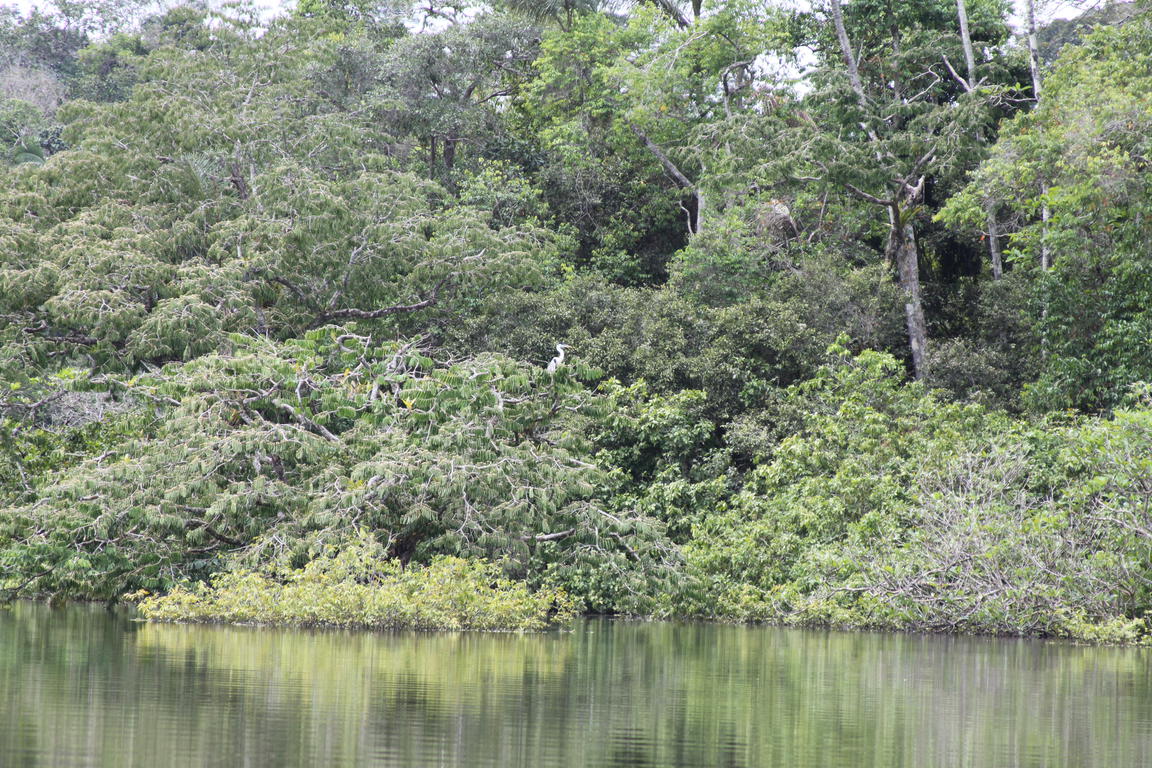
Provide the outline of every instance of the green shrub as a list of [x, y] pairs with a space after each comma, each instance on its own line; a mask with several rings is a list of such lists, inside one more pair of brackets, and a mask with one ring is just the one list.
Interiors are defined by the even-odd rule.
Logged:
[[164, 622], [212, 622], [246, 624], [437, 630], [537, 631], [569, 623], [575, 616], [575, 602], [560, 590], [544, 588], [532, 593], [526, 584], [503, 577], [498, 563], [441, 556], [426, 566], [403, 567], [398, 560], [383, 558], [375, 546], [360, 544], [312, 561], [303, 568], [279, 577], [273, 573], [239, 571], [217, 574], [210, 582], [178, 588], [163, 596], [142, 596], [138, 607], [145, 620]]
[[1152, 509], [1152, 410], [1142, 405], [1107, 418], [1022, 422], [980, 407], [946, 402], [917, 384], [902, 385], [894, 359], [870, 351], [854, 358], [844, 356], [812, 381], [790, 389], [790, 397], [805, 403], [802, 429], [779, 444], [770, 460], [749, 472], [744, 487], [710, 512], [698, 514], [684, 549], [690, 577], [671, 612], [715, 618], [811, 625], [1067, 638], [1085, 642], [1120, 643], [1147, 641], [1152, 610]]

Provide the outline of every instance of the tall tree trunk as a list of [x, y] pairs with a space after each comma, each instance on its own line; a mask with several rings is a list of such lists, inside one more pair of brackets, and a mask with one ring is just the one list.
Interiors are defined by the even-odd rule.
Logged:
[[[886, 4], [886, 18], [888, 22], [891, 45], [892, 61], [900, 61], [902, 45], [902, 35], [894, 13], [892, 0], [888, 0]], [[905, 100], [905, 92], [899, 67], [895, 66], [891, 68], [890, 79], [890, 86], [893, 94], [899, 103]]]
[[1003, 275], [1003, 261], [1000, 246], [1000, 237], [994, 202], [986, 205], [986, 215], [988, 230], [989, 249], [991, 260], [993, 279], [1000, 280]]
[[451, 172], [454, 168], [457, 145], [460, 139], [453, 135], [450, 135], [444, 138], [443, 159], [444, 166], [446, 171]]
[[[845, 27], [840, 0], [830, 0], [835, 29], [851, 85], [863, 107], [867, 102], [867, 98], [859, 72], [858, 65]], [[878, 145], [879, 138], [874, 129], [863, 120], [860, 124], [873, 143]], [[881, 157], [879, 147], [877, 145], [877, 159]]]
[[971, 39], [965, 0], [957, 0], [957, 7], [961, 37], [965, 55], [969, 90], [975, 89], [977, 83], [974, 52]]
[[866, 101], [866, 97], [856, 60], [845, 27], [840, 0], [830, 0], [834, 26], [845, 63], [851, 85], [862, 103]]
[[[1041, 233], [1041, 266], [1044, 271], [1051, 269], [1051, 255], [1048, 243], [1048, 237], [1049, 223], [1051, 216], [1050, 207], [1046, 201], [1042, 204], [1041, 211], [1042, 230]], [[1045, 183], [1042, 190], [1042, 195], [1047, 196], [1048, 188], [1047, 184]]]
[[[915, 378], [921, 379], [926, 372], [927, 332], [921, 297], [916, 239], [913, 225], [902, 216], [899, 194], [886, 203], [890, 222], [890, 227], [886, 253], [890, 261], [895, 261], [900, 285], [904, 292], [906, 322]], [[851, 85], [863, 106], [867, 101], [866, 95], [843, 19], [841, 0], [829, 0], [835, 29]], [[880, 151], [879, 138], [873, 129], [867, 128], [869, 139], [875, 145], [878, 156]], [[923, 179], [917, 188], [922, 189]], [[875, 198], [871, 198], [874, 202], [881, 203]]]
[[[1036, 6], [1036, 0], [1026, 0], [1027, 36], [1031, 74], [1035, 101], [1039, 106], [1042, 89], [1042, 81], [1040, 69], [1040, 60], [1037, 37]], [[1050, 209], [1048, 203], [1044, 202], [1041, 209], [1042, 232], [1041, 239], [1041, 266], [1043, 270], [1048, 270], [1051, 266], [1051, 257], [1048, 244], [1048, 223], [1050, 219]], [[1048, 192], [1048, 187], [1046, 183], [1042, 187], [1042, 195], [1046, 197]]]
[[[976, 91], [977, 83], [974, 49], [971, 38], [966, 7], [966, 0], [956, 0], [962, 45], [964, 50], [967, 75], [965, 90], [970, 93]], [[1003, 274], [1002, 256], [999, 239], [999, 228], [994, 205], [990, 204], [986, 206], [987, 235], [993, 276], [995, 280], [1001, 279]]]
[[889, 258], [895, 262], [900, 285], [904, 294], [906, 326], [913, 365], [914, 377], [918, 380], [923, 379], [927, 370], [927, 353], [928, 345], [926, 321], [922, 305], [917, 242], [914, 227], [910, 221], [904, 221], [899, 205], [895, 203], [889, 208], [890, 227], [887, 248]]
[[1036, 0], [1026, 0], [1027, 43], [1029, 51], [1030, 69], [1035, 101], [1039, 102], [1042, 84], [1040, 70], [1040, 60], [1037, 36], [1036, 7]]

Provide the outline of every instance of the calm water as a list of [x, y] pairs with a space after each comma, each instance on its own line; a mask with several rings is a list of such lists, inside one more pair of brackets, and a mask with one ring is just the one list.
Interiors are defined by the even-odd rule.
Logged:
[[123, 615], [85, 607], [58, 609], [22, 604], [0, 613], [0, 767], [163, 766], [526, 766], [624, 766], [897, 768], [1152, 767], [1152, 652], [1016, 641], [816, 632], [764, 628], [589, 621], [572, 633], [539, 636], [278, 631], [265, 629], [140, 625]]

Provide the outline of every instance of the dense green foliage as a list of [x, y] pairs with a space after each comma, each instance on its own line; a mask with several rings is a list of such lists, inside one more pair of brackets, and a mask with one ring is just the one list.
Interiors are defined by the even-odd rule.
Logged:
[[249, 9], [184, 6], [144, 19], [124, 2], [0, 16], [0, 322], [0, 579], [3, 593], [112, 600], [141, 588], [161, 593], [217, 574], [288, 573], [369, 533], [386, 559], [413, 566], [447, 556], [491, 561], [534, 590], [564, 589], [586, 610], [1128, 640], [1148, 633], [1150, 315], [1148, 144], [1152, 119], [1152, 20], [1142, 3], [1097, 17], [1115, 22], [1065, 44], [1036, 89], [1000, 1], [967, 2], [969, 67], [955, 3], [830, 2], [808, 13], [753, 0], [715, 5], [641, 4], [620, 13], [581, 3], [510, 2], [487, 9], [314, 1], [264, 21]]
[[801, 428], [779, 444], [772, 460], [751, 471], [742, 490], [724, 502], [725, 511], [701, 520], [688, 547], [688, 566], [702, 587], [698, 613], [796, 622], [1032, 634], [1130, 641], [1147, 631], [1145, 615], [1152, 608], [1147, 579], [1151, 523], [1146, 503], [1152, 495], [1152, 412], [1147, 405], [1103, 419], [1023, 424], [979, 406], [944, 402], [918, 385], [901, 385], [893, 373], [897, 363], [887, 356], [869, 353], [839, 362], [791, 393], [805, 413]]
[[[1080, 45], [1067, 47], [1049, 76], [1045, 99], [1037, 109], [1006, 124], [1001, 141], [968, 187], [948, 204], [941, 217], [948, 221], [967, 222], [982, 199], [991, 200], [1020, 223], [1012, 241], [1017, 266], [1011, 278], [1027, 283], [1025, 317], [1041, 353], [1034, 364], [1039, 376], [1025, 386], [1027, 403], [1037, 410], [1072, 408], [1090, 411], [1122, 405], [1133, 382], [1152, 380], [1152, 287], [1148, 248], [1152, 194], [1147, 167], [1152, 146], [1152, 59], [1143, 54], [1152, 43], [1152, 28], [1142, 16], [1116, 28], [1102, 28]], [[1051, 270], [1038, 270], [1043, 251], [1049, 254]], [[1049, 213], [1047, 221], [1035, 215], [1046, 207]]]

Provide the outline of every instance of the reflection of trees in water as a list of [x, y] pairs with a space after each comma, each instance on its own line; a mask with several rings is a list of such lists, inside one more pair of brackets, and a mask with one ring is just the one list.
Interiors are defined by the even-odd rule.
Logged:
[[656, 768], [659, 764], [652, 758], [655, 751], [653, 743], [646, 733], [636, 728], [623, 728], [611, 734], [609, 739], [610, 749], [610, 765], [615, 766], [634, 768]]
[[159, 662], [184, 658], [205, 671], [204, 683], [209, 686], [233, 686], [238, 678], [246, 679], [244, 717], [260, 731], [264, 726], [254, 724], [276, 713], [289, 712], [294, 721], [285, 727], [318, 754], [337, 764], [360, 764], [374, 756], [385, 764], [392, 760], [415, 765], [433, 749], [438, 763], [467, 765], [480, 749], [491, 752], [494, 760], [506, 751], [505, 737], [530, 721], [530, 714], [514, 693], [560, 676], [566, 663], [567, 639], [556, 635], [481, 635], [465, 633], [426, 634], [302, 631], [194, 626], [148, 625], [138, 634], [139, 657]]
[[1152, 719], [1152, 684], [1146, 652], [1005, 641], [795, 631], [707, 625], [680, 625], [593, 621], [571, 634], [513, 635], [317, 632], [203, 626], [137, 625], [94, 609], [72, 608], [51, 614], [41, 606], [20, 606], [0, 619], [0, 755], [23, 743], [56, 755], [95, 754], [108, 765], [220, 764], [291, 765], [705, 766], [997, 766], [1005, 764], [1103, 766], [1152, 764], [1147, 725]]

